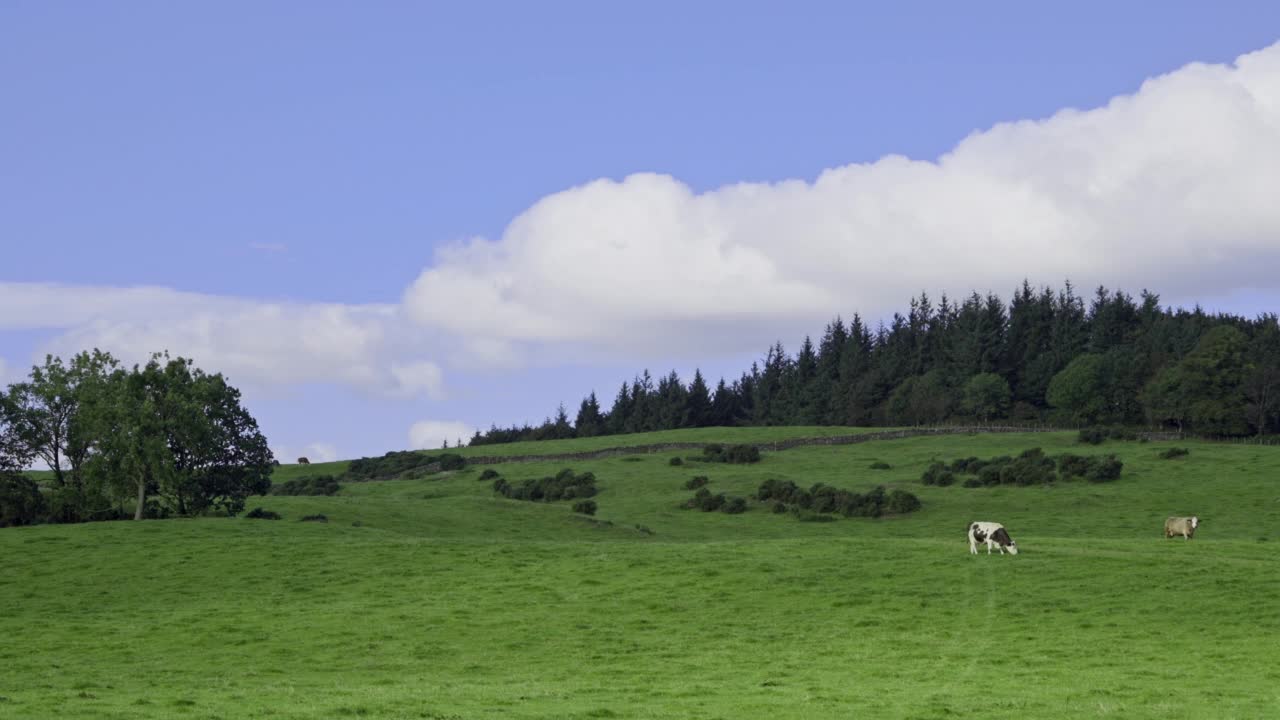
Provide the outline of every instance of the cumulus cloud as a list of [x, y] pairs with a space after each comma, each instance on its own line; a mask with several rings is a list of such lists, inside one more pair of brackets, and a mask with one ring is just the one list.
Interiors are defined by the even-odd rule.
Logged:
[[1089, 111], [1064, 110], [1046, 119], [1005, 123], [968, 136], [935, 162], [893, 157], [826, 170], [813, 182], [743, 183], [698, 194], [670, 175], [636, 174], [619, 181], [599, 180], [546, 197], [515, 219], [497, 240], [478, 238], [443, 249], [404, 295], [405, 313], [420, 325], [462, 335], [483, 361], [551, 345], [625, 354], [644, 349], [749, 350], [842, 313], [882, 317], [922, 290], [966, 294], [971, 290], [1009, 292], [1025, 277], [1036, 283], [1145, 287], [1178, 297], [1216, 294], [1240, 287], [1277, 288], [1272, 268], [1280, 266], [1280, 205], [1273, 198], [1280, 181], [1280, 49], [1279, 44], [1222, 65], [1193, 64], [1145, 82], [1136, 92]]
[[452, 448], [460, 438], [465, 444], [473, 436], [475, 429], [462, 422], [454, 421], [423, 420], [415, 423], [410, 427], [408, 434], [411, 449], [439, 449], [446, 440]]
[[233, 382], [265, 387], [322, 382], [338, 383], [392, 396], [440, 395], [443, 373], [437, 365], [418, 357], [425, 334], [420, 329], [409, 331], [397, 305], [270, 302], [185, 292], [155, 287], [123, 288], [27, 283], [0, 283], [0, 331], [38, 328], [62, 330], [43, 350], [66, 356], [94, 346], [109, 351], [128, 363], [144, 361], [151, 352], [163, 350], [193, 358], [202, 368], [225, 373]]

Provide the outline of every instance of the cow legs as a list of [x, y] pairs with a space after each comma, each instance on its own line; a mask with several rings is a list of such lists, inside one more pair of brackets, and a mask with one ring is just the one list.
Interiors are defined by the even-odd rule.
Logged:
[[970, 547], [971, 554], [978, 554], [976, 542], [971, 538]]

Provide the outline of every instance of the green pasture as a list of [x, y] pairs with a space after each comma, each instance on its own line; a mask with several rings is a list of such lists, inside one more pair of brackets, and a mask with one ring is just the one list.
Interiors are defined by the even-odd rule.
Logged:
[[[1280, 718], [1280, 447], [1180, 442], [1191, 454], [1171, 461], [1157, 458], [1168, 443], [1075, 444], [1073, 433], [920, 437], [767, 453], [759, 465], [668, 464], [696, 450], [624, 456], [567, 465], [598, 476], [597, 516], [574, 516], [567, 503], [529, 503], [496, 498], [476, 467], [423, 479], [346, 485], [338, 497], [253, 497], [248, 504], [280, 512], [284, 520], [206, 519], [0, 529], [0, 718], [798, 718]], [[681, 487], [692, 475], [708, 475], [712, 491], [745, 496], [770, 477], [865, 491], [877, 484], [910, 489], [925, 506], [910, 516], [809, 523], [756, 506], [737, 516], [676, 509], [692, 492]], [[1036, 445], [1048, 453], [1119, 454], [1126, 470], [1115, 483], [993, 488], [925, 487], [918, 480], [929, 461], [1016, 453]], [[526, 444], [513, 455], [659, 442], [748, 442], [817, 435], [814, 428], [753, 428]], [[1022, 549], [1020, 556], [969, 556], [964, 527], [978, 518], [1003, 522]], [[1165, 516], [1195, 513], [1204, 521], [1194, 541], [1162, 538]], [[512, 481], [554, 473], [567, 464], [561, 462], [490, 465]], [[280, 467], [276, 479], [341, 470], [330, 466]], [[317, 512], [329, 523], [298, 522]]]

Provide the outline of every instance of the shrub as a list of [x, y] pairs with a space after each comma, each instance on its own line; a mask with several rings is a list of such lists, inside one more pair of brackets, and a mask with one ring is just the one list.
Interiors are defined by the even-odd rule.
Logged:
[[316, 522], [327, 523], [328, 519], [326, 515], [322, 514], [305, 515], [299, 520], [302, 522]]
[[963, 487], [968, 488], [975, 488], [984, 486], [981, 480], [975, 477], [976, 478], [969, 478], [964, 481]]
[[573, 512], [591, 516], [595, 514], [597, 510], [597, 503], [592, 500], [581, 500], [573, 504]]
[[832, 522], [836, 520], [835, 516], [815, 513], [811, 511], [801, 509], [797, 509], [793, 513], [800, 522]]
[[921, 479], [923, 484], [927, 485], [948, 486], [955, 483], [955, 476], [953, 472], [947, 469], [946, 465], [940, 462], [933, 462], [923, 474]]
[[913, 512], [920, 509], [922, 505], [918, 497], [912, 493], [899, 489], [895, 489], [889, 495], [886, 504], [886, 511], [891, 514], [904, 514]]
[[1089, 481], [1097, 483], [1114, 481], [1120, 477], [1123, 467], [1123, 463], [1114, 455], [1109, 455], [1099, 461], [1095, 467], [1093, 467], [1087, 477]]
[[775, 514], [781, 514], [787, 512], [787, 507], [785, 503], [778, 501], [780, 502], [774, 502], [770, 510]]
[[1189, 455], [1189, 450], [1185, 448], [1175, 447], [1171, 447], [1159, 454], [1160, 459], [1175, 459]]
[[273, 511], [267, 510], [261, 507], [257, 507], [245, 514], [245, 518], [253, 519], [276, 520], [280, 520], [281, 516], [277, 513]]
[[1106, 431], [1100, 428], [1084, 428], [1079, 431], [1078, 438], [1078, 442], [1087, 444], [1096, 445], [1101, 444], [1106, 438]]
[[493, 483], [493, 491], [510, 499], [548, 502], [591, 497], [597, 494], [594, 474], [590, 472], [577, 474], [567, 468], [560, 471], [556, 476], [523, 480], [517, 486], [500, 477], [496, 478]]
[[1086, 478], [1097, 463], [1097, 458], [1070, 454], [1063, 454], [1057, 458], [1058, 468], [1063, 479], [1074, 478]]
[[953, 461], [949, 468], [952, 472], [959, 473], [974, 473], [977, 471], [969, 469], [972, 464], [979, 464], [982, 462], [976, 457], [969, 457], [967, 458], [959, 458]]
[[680, 466], [684, 464], [684, 462], [681, 457], [676, 456], [669, 459], [669, 465], [674, 466]]
[[747, 502], [744, 498], [735, 496], [728, 499], [728, 501], [720, 508], [722, 512], [729, 514], [739, 514], [744, 513], [747, 509]]
[[734, 464], [746, 464], [760, 462], [760, 457], [759, 449], [755, 446], [743, 444], [733, 445], [727, 448], [720, 444], [709, 444], [703, 448], [703, 460], [707, 462], [718, 462]]
[[13, 473], [0, 473], [0, 528], [34, 524], [43, 520], [46, 512], [46, 503], [37, 483], [24, 475]]
[[341, 486], [337, 479], [331, 475], [319, 475], [302, 477], [290, 480], [278, 485], [273, 484], [268, 494], [282, 496], [331, 496], [340, 492]]
[[486, 481], [495, 478], [499, 477], [499, 473], [495, 469], [487, 468], [481, 473], [477, 479], [481, 481]]
[[989, 464], [980, 470], [976, 478], [982, 486], [993, 486], [1000, 484], [1001, 466], [994, 464]]
[[709, 480], [707, 476], [694, 476], [684, 484], [684, 489], [689, 490], [695, 490], [708, 484]]
[[886, 470], [891, 469], [891, 465], [887, 463], [881, 461], [877, 461], [872, 463], [869, 467], [874, 470]]
[[461, 455], [450, 453], [445, 453], [436, 457], [442, 471], [454, 471], [463, 469], [466, 463], [465, 458]]

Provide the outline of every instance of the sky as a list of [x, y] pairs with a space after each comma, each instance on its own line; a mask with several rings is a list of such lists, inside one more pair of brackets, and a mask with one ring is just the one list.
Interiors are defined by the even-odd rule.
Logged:
[[1009, 293], [1020, 284], [1154, 290], [1168, 304], [1253, 315], [1280, 310], [1280, 81], [1280, 6], [1265, 2], [1141, 3], [347, 2], [92, 3], [10, 0], [0, 5], [0, 382], [17, 382], [37, 359], [99, 347], [132, 364], [161, 349], [186, 356], [237, 385], [280, 458], [335, 459], [441, 444], [494, 424], [534, 423], [594, 390], [607, 407], [620, 384], [642, 370], [734, 378], [777, 339], [791, 350], [837, 315], [886, 318], [917, 294]]

